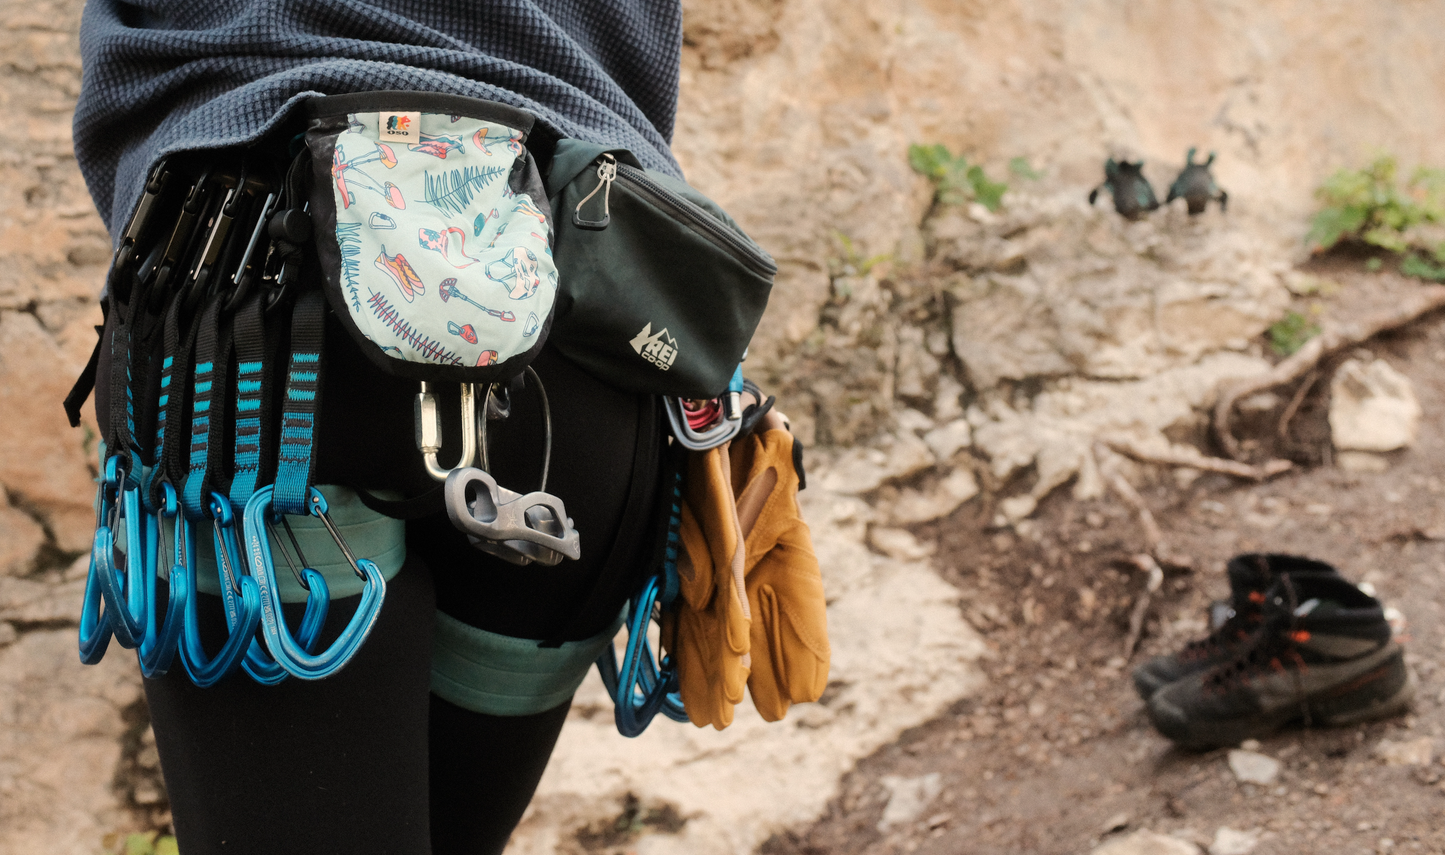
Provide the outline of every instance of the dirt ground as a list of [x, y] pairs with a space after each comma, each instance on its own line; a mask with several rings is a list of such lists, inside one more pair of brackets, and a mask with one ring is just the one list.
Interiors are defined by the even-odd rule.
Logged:
[[[960, 593], [960, 607], [989, 644], [988, 688], [864, 761], [847, 777], [825, 816], [810, 828], [774, 837], [761, 850], [768, 855], [815, 853], [1086, 853], [1111, 836], [1146, 828], [1208, 847], [1220, 827], [1259, 833], [1255, 853], [1445, 852], [1445, 788], [1441, 765], [1388, 765], [1375, 754], [1379, 742], [1430, 739], [1445, 747], [1445, 628], [1439, 598], [1445, 583], [1445, 412], [1445, 317], [1438, 313], [1367, 345], [1412, 380], [1425, 414], [1415, 447], [1390, 455], [1384, 472], [1347, 472], [1330, 464], [1327, 420], [1329, 363], [1292, 420], [1286, 440], [1275, 439], [1277, 419], [1295, 390], [1281, 390], [1279, 406], [1251, 417], [1256, 456], [1273, 450], [1304, 465], [1262, 485], [1208, 474], [1191, 480], [1160, 470], [1143, 494], [1163, 530], [1171, 552], [1190, 557], [1194, 568], [1170, 572], [1150, 608], [1139, 648], [1126, 663], [1123, 654], [1129, 614], [1145, 578], [1126, 561], [1145, 546], [1141, 529], [1129, 508], [1110, 500], [1080, 503], [1057, 490], [1038, 512], [1036, 539], [989, 527], [993, 510], [976, 502], [916, 533], [938, 540], [937, 563]], [[1181, 752], [1152, 730], [1128, 678], [1130, 667], [1204, 633], [1209, 602], [1228, 594], [1223, 564], [1234, 554], [1254, 551], [1290, 552], [1324, 559], [1404, 613], [1406, 653], [1421, 682], [1413, 714], [1344, 730], [1287, 730], [1263, 740], [1260, 750], [1283, 764], [1278, 779], [1268, 788], [1237, 782], [1224, 752]], [[1301, 310], [1336, 317], [1359, 316], [1414, 283], [1388, 273], [1368, 274], [1356, 259], [1337, 258], [1308, 270], [1343, 287], [1299, 298]], [[938, 773], [939, 795], [913, 821], [879, 829], [894, 776], [911, 779]]]

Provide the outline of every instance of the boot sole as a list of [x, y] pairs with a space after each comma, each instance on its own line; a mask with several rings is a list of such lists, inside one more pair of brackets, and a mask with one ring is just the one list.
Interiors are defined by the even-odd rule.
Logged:
[[1331, 713], [1327, 705], [1311, 706], [1310, 711], [1312, 720], [1326, 726], [1341, 727], [1391, 717], [1407, 711], [1416, 694], [1418, 682], [1414, 670], [1406, 666], [1406, 681], [1396, 693], [1388, 698], [1377, 701], [1361, 709]]
[[1304, 709], [1292, 705], [1246, 718], [1221, 721], [1192, 721], [1164, 698], [1156, 696], [1150, 700], [1147, 713], [1158, 731], [1184, 749], [1203, 750], [1240, 744], [1244, 739], [1265, 737], [1293, 722], [1307, 721], [1310, 725], [1347, 726], [1397, 715], [1408, 709], [1416, 691], [1417, 681], [1412, 668], [1404, 665], [1402, 654], [1397, 653], [1404, 678], [1397, 689], [1385, 698], [1369, 699], [1370, 686], [1363, 686], [1331, 698], [1315, 698], [1307, 700]]

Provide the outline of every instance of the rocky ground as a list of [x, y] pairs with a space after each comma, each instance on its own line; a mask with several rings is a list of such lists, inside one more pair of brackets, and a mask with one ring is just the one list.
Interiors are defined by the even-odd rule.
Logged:
[[[1148, 546], [1134, 514], [1116, 501], [1073, 501], [1060, 494], [1046, 500], [1025, 534], [995, 526], [991, 507], [976, 503], [916, 530], [922, 540], [937, 540], [936, 566], [959, 589], [960, 607], [988, 644], [986, 688], [857, 765], [816, 825], [775, 836], [762, 847], [763, 853], [1004, 852], [1084, 853], [1102, 845], [1098, 853], [1230, 853], [1445, 851], [1440, 751], [1445, 745], [1445, 687], [1438, 664], [1445, 641], [1440, 602], [1445, 564], [1445, 435], [1437, 428], [1445, 414], [1445, 317], [1436, 315], [1399, 334], [1371, 341], [1368, 354], [1386, 360], [1410, 379], [1422, 405], [1425, 425], [1415, 447], [1364, 464], [1381, 471], [1350, 471], [1323, 465], [1306, 467], [1263, 484], [1241, 483], [1225, 476], [1159, 472], [1142, 491], [1173, 552], [1193, 560], [1193, 570], [1171, 572], [1152, 604], [1139, 652], [1124, 658], [1128, 619], [1145, 579], [1126, 559]], [[1264, 780], [1248, 783], [1232, 766], [1231, 752], [1179, 752], [1151, 729], [1127, 677], [1132, 664], [1203, 633], [1208, 602], [1228, 593], [1222, 565], [1231, 555], [1250, 551], [1292, 551], [1332, 562], [1354, 581], [1369, 583], [1405, 620], [1403, 639], [1421, 684], [1413, 715], [1345, 730], [1288, 730], [1250, 747], [1266, 758]], [[1324, 387], [1306, 397], [1289, 435], [1296, 457], [1329, 458]], [[1353, 276], [1348, 287], [1364, 289], [1374, 277]]]

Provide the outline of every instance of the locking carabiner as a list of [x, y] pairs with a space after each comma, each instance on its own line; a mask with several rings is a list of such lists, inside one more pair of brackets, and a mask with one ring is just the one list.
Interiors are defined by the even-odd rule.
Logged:
[[[155, 516], [148, 516], [149, 523], [146, 528], [145, 599], [147, 617], [145, 633], [137, 652], [142, 674], [149, 679], [163, 676], [169, 669], [178, 648], [179, 638], [184, 626], [184, 614], [192, 594], [183, 559], [180, 531], [181, 519], [177, 494], [169, 482], [161, 482], [162, 504]], [[159, 556], [166, 553], [163, 520], [172, 521], [171, 561], [167, 573], [169, 589], [166, 615], [160, 630], [156, 626], [157, 601], [156, 592]]]
[[461, 384], [460, 391], [462, 450], [461, 456], [453, 469], [442, 468], [436, 460], [442, 446], [442, 427], [437, 402], [427, 382], [422, 381], [414, 403], [415, 439], [418, 450], [422, 453], [423, 461], [428, 475], [438, 481], [445, 481], [451, 472], [472, 466], [476, 458], [476, 437], [473, 427], [476, 421], [476, 403], [473, 385], [468, 383]]
[[266, 486], [252, 495], [243, 513], [243, 523], [252, 577], [259, 583], [264, 604], [261, 629], [267, 645], [279, 666], [298, 678], [312, 680], [327, 677], [341, 669], [364, 643], [376, 621], [385, 595], [386, 580], [374, 561], [356, 558], [332, 519], [325, 499], [315, 487], [307, 488], [307, 511], [321, 521], [353, 571], [365, 583], [356, 611], [332, 645], [320, 653], [312, 653], [314, 635], [308, 640], [306, 620], [311, 616], [311, 603], [319, 594], [323, 600], [327, 597], [324, 576], [308, 566], [302, 569], [309, 590], [307, 615], [303, 618], [300, 639], [292, 636], [281, 612], [273, 560], [267, 532], [269, 524], [281, 517], [274, 509], [273, 486]]

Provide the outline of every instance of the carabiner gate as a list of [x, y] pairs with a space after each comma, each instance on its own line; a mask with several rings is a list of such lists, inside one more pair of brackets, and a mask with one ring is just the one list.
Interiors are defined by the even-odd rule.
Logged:
[[301, 639], [293, 637], [281, 614], [279, 593], [267, 528], [279, 515], [274, 512], [273, 485], [257, 490], [247, 503], [242, 518], [252, 576], [260, 586], [263, 604], [261, 630], [267, 645], [278, 664], [287, 672], [301, 679], [320, 679], [335, 673], [347, 663], [365, 641], [376, 621], [385, 595], [386, 580], [374, 561], [356, 558], [329, 514], [326, 500], [315, 487], [308, 488], [308, 512], [320, 520], [354, 572], [364, 583], [360, 601], [349, 622], [332, 645], [320, 653], [310, 652], [315, 636], [307, 637], [307, 623], [311, 616], [311, 603], [318, 598], [325, 600], [329, 595], [324, 577], [314, 569], [303, 567], [304, 585], [309, 591], [307, 614], [303, 619]]

